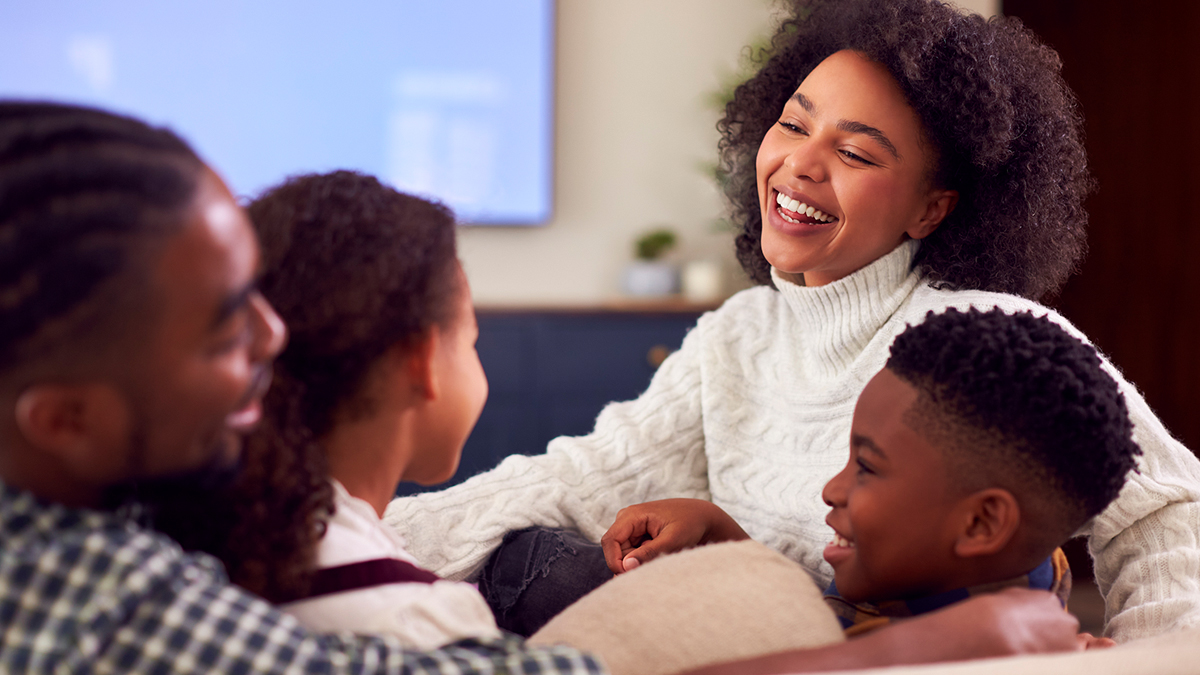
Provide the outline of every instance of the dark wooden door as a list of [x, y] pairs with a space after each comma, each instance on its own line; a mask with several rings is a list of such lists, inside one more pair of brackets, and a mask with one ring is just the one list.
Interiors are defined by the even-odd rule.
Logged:
[[1078, 96], [1086, 120], [1087, 150], [1098, 188], [1088, 202], [1090, 251], [1079, 274], [1072, 278], [1059, 296], [1048, 300], [1082, 329], [1139, 388], [1171, 432], [1194, 451], [1200, 450], [1200, 2], [1191, 0], [1003, 0], [1003, 13], [1019, 18], [1059, 52], [1064, 64], [1063, 74]]

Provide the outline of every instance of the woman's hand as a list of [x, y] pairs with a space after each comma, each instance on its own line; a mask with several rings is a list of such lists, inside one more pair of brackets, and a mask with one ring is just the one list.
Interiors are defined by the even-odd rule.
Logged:
[[709, 501], [681, 498], [655, 501], [627, 507], [619, 511], [613, 524], [600, 540], [608, 567], [616, 574], [626, 572], [664, 553], [669, 553], [708, 543], [750, 539], [743, 529], [724, 511]]

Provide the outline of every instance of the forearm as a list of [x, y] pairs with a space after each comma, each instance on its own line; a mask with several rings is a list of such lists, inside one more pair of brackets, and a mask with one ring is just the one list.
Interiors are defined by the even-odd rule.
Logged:
[[1079, 646], [1077, 635], [1078, 622], [1062, 609], [1056, 598], [1049, 593], [1022, 589], [1011, 589], [1000, 593], [976, 597], [942, 610], [899, 622], [849, 641], [816, 648], [769, 655], [743, 661], [722, 664], [697, 671], [694, 675], [761, 675], [829, 671], [941, 662], [1022, 654], [1077, 650]]
[[1200, 464], [1192, 453], [1169, 435], [1131, 386], [1125, 392], [1135, 430], [1134, 439], [1143, 450], [1138, 473], [1131, 473], [1117, 500], [1091, 522], [1083, 532], [1089, 536], [1089, 549], [1094, 557], [1096, 578], [1106, 601], [1107, 635], [1123, 642], [1200, 624]]
[[1001, 655], [994, 653], [981, 653], [981, 646], [932, 635], [920, 625], [909, 621], [867, 634], [849, 641], [817, 648], [772, 654], [748, 660], [721, 664], [701, 669], [689, 675], [766, 675], [847, 670], [951, 661]]
[[1200, 626], [1200, 504], [1189, 502], [1167, 505], [1136, 521], [1099, 548], [1093, 547], [1096, 577], [1106, 601], [1107, 624], [1105, 633], [1121, 643], [1179, 629]]
[[691, 334], [680, 351], [666, 360], [644, 394], [634, 401], [608, 405], [599, 416], [595, 430], [587, 436], [554, 439], [543, 456], [511, 456], [494, 469], [446, 491], [394, 500], [383, 519], [407, 539], [409, 550], [428, 567], [447, 579], [463, 579], [480, 565], [508, 531], [530, 526], [573, 527], [597, 542], [623, 506], [664, 496], [708, 497], [707, 469], [700, 404], [699, 369], [691, 353], [697, 348]]

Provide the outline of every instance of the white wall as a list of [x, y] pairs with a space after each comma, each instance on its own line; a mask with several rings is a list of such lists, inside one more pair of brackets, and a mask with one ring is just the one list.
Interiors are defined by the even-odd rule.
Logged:
[[[657, 224], [670, 224], [681, 236], [678, 258], [720, 258], [732, 279], [741, 279], [732, 252], [732, 234], [715, 232], [712, 224], [722, 216], [722, 200], [700, 165], [715, 160], [717, 112], [707, 98], [721, 86], [722, 78], [736, 72], [745, 44], [771, 31], [773, 6], [766, 0], [558, 0], [556, 189], [554, 219], [545, 226], [529, 228], [460, 228], [460, 253], [478, 305], [592, 305], [618, 297], [621, 268], [631, 259], [633, 239]], [[965, 9], [991, 15], [996, 12], [1000, 0], [955, 0]]]

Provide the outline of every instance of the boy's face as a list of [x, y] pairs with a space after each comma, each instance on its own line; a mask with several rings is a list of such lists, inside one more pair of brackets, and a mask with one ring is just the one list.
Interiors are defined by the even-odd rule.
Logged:
[[836, 533], [833, 541], [825, 548], [824, 557], [833, 566], [838, 593], [851, 602], [879, 601], [917, 597], [957, 588], [953, 547], [957, 535], [954, 507], [958, 493], [951, 487], [942, 452], [904, 422], [905, 412], [917, 401], [918, 391], [885, 368], [868, 383], [857, 402], [852, 424], [849, 463], [825, 487], [821, 496], [832, 509], [826, 520]]

